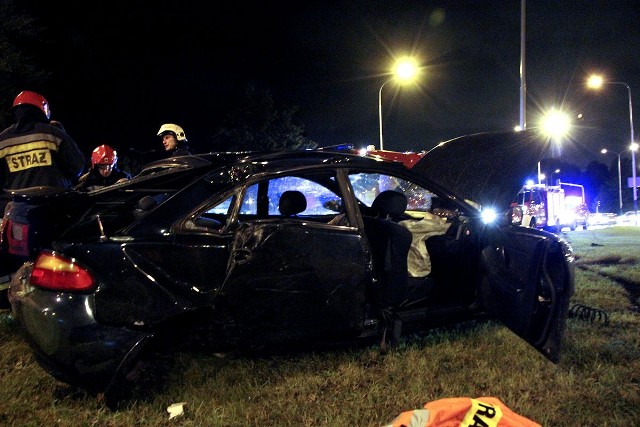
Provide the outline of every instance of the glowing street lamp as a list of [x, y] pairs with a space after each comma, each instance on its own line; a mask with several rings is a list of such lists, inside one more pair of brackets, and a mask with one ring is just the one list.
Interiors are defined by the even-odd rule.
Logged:
[[383, 141], [382, 110], [382, 88], [388, 83], [394, 80], [402, 84], [411, 82], [415, 80], [420, 70], [414, 59], [410, 58], [403, 58], [396, 63], [393, 72], [393, 77], [384, 82], [379, 89], [379, 122], [380, 144], [380, 150], [384, 150]]
[[[571, 120], [568, 114], [554, 108], [546, 113], [541, 119], [540, 124], [540, 131], [558, 144], [559, 147], [561, 138], [569, 134], [571, 127]], [[541, 176], [541, 165], [539, 160], [538, 163], [538, 184], [541, 184], [542, 179]]]
[[546, 113], [542, 120], [542, 129], [543, 133], [557, 140], [567, 135], [571, 127], [571, 121], [568, 114], [559, 110], [553, 109]]
[[592, 89], [598, 89], [605, 84], [615, 84], [622, 85], [627, 89], [629, 110], [630, 132], [631, 143], [629, 148], [632, 154], [632, 177], [633, 197], [634, 209], [636, 220], [636, 226], [637, 224], [637, 219], [638, 209], [637, 204], [636, 165], [635, 152], [638, 146], [635, 142], [634, 137], [633, 115], [632, 110], [632, 99], [630, 86], [626, 82], [610, 81], [604, 80], [602, 76], [596, 75], [591, 75], [587, 81], [587, 86]]

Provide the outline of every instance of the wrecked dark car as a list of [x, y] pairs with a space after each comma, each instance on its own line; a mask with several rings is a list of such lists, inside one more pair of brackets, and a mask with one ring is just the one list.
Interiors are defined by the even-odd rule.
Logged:
[[[411, 167], [381, 158], [323, 150], [264, 153], [213, 153], [162, 160], [146, 166], [142, 173], [126, 182], [88, 193], [69, 192], [53, 195], [16, 195], [3, 235], [56, 211], [56, 223], [45, 241], [13, 242], [28, 260], [13, 276], [9, 293], [12, 310], [42, 367], [59, 380], [95, 392], [109, 392], [125, 385], [139, 362], [159, 351], [198, 347], [219, 351], [292, 343], [369, 339], [391, 346], [408, 330], [425, 330], [437, 324], [480, 316], [499, 319], [553, 362], [558, 362], [569, 300], [574, 290], [574, 267], [571, 246], [553, 234], [512, 224], [507, 211], [492, 222], [469, 191], [487, 194], [487, 181], [470, 183], [464, 195], [448, 190], [436, 165], [444, 158], [445, 143]], [[461, 142], [452, 140], [450, 146], [454, 154]], [[463, 173], [452, 182], [461, 185]]]

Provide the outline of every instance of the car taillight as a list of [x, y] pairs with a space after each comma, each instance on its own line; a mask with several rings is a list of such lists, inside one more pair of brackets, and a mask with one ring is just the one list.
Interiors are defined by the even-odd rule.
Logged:
[[11, 254], [21, 256], [29, 256], [29, 224], [21, 224], [5, 218], [6, 223], [3, 224], [3, 227], [6, 231], [6, 236], [8, 251]]
[[37, 258], [34, 264], [30, 279], [30, 284], [44, 289], [60, 291], [86, 291], [91, 289], [94, 285], [94, 280], [91, 274], [85, 269], [77, 265], [74, 260], [55, 253], [47, 252], [42, 252]]

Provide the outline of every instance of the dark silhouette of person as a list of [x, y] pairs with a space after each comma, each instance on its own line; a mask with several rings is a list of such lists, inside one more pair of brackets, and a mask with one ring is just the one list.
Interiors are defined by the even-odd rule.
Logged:
[[30, 91], [21, 91], [14, 100], [12, 108], [16, 122], [0, 133], [0, 186], [5, 190], [0, 197], [0, 212], [2, 212], [10, 199], [10, 190], [44, 186], [62, 190], [71, 189], [76, 183], [84, 168], [85, 158], [75, 142], [63, 129], [50, 123], [51, 114], [48, 101], [40, 94]]

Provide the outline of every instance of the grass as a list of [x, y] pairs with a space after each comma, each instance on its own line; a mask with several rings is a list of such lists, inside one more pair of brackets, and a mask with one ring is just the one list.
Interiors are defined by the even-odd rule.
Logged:
[[[425, 335], [406, 337], [398, 348], [382, 356], [376, 347], [344, 348], [268, 357], [220, 357], [204, 354], [179, 354], [162, 387], [138, 391], [133, 399], [118, 411], [111, 411], [95, 397], [56, 381], [36, 364], [11, 315], [0, 313], [0, 425], [19, 426], [382, 426], [403, 411], [420, 407], [426, 402], [447, 397], [495, 396], [514, 411], [545, 426], [632, 426], [640, 420], [640, 291], [640, 229], [631, 227], [613, 227], [604, 229], [569, 232], [565, 236], [574, 249], [577, 263], [576, 292], [572, 302], [605, 311], [609, 324], [572, 317], [568, 319], [563, 357], [559, 364], [552, 364], [503, 326], [494, 322], [470, 322], [434, 330]], [[166, 408], [174, 402], [186, 402], [184, 415], [170, 420]]]

